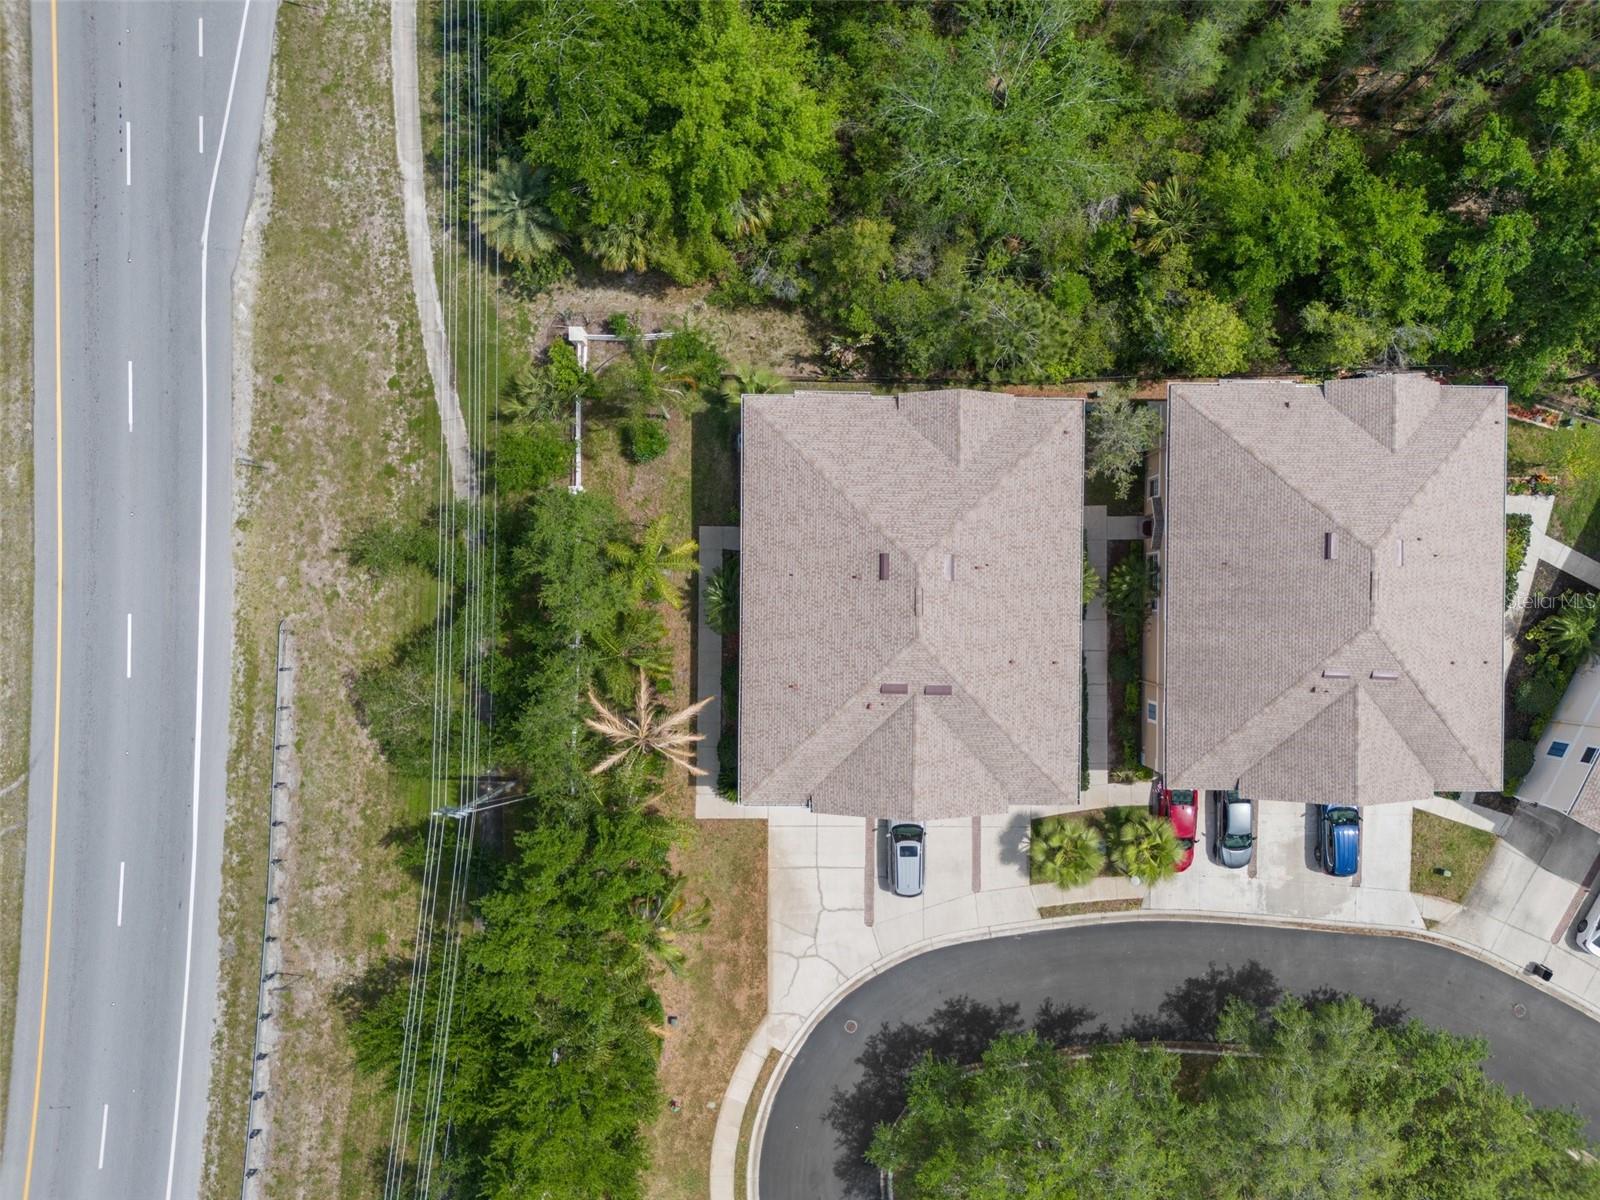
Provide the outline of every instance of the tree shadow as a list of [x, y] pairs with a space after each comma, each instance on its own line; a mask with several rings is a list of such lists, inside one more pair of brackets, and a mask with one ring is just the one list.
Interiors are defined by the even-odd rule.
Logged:
[[1122, 1031], [1122, 1037], [1142, 1041], [1208, 1041], [1214, 1037], [1220, 1015], [1229, 1002], [1238, 999], [1263, 1016], [1282, 999], [1283, 993], [1274, 973], [1255, 959], [1237, 967], [1218, 967], [1213, 963], [1204, 974], [1187, 978], [1167, 994], [1154, 1014], [1138, 1014], [1129, 1021]]
[[[857, 1062], [863, 1069], [863, 1078], [850, 1092], [836, 1088], [824, 1117], [834, 1127], [839, 1153], [834, 1169], [846, 1195], [866, 1199], [878, 1196], [878, 1173], [864, 1158], [879, 1124], [895, 1120], [905, 1107], [906, 1087], [911, 1071], [927, 1055], [962, 1063], [976, 1063], [999, 1035], [1025, 1029], [1019, 1004], [1004, 1002], [988, 1005], [964, 996], [948, 999], [922, 1024], [882, 1025], [878, 1031], [868, 1036]], [[1032, 1029], [1048, 1041], [1061, 1045], [1084, 1041], [1083, 1029], [1095, 1016], [1089, 1010], [1047, 1002], [1040, 1009]], [[1097, 1032], [1102, 1039], [1106, 1032], [1102, 1025]]]

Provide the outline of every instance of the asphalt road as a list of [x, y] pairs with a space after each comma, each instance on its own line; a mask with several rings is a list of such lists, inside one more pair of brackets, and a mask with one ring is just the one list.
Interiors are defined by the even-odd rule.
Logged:
[[1065, 929], [964, 944], [924, 953], [874, 978], [844, 999], [813, 1031], [778, 1087], [760, 1151], [760, 1200], [802, 1200], [877, 1195], [876, 1175], [856, 1165], [877, 1121], [892, 1119], [901, 1108], [900, 1077], [927, 1049], [968, 1062], [1000, 1030], [1042, 1024], [1071, 1041], [1103, 1026], [1116, 1033], [1133, 1025], [1141, 1036], [1198, 1037], [1229, 991], [1271, 1002], [1279, 991], [1305, 995], [1322, 988], [1351, 993], [1428, 1024], [1489, 1039], [1491, 1076], [1543, 1106], [1575, 1106], [1600, 1136], [1600, 1026], [1526, 982], [1432, 944], [1406, 939], [1298, 931], [1262, 926], [1143, 921]]
[[275, 14], [273, 3], [95, 3], [32, 5], [35, 203], [36, 485], [37, 571], [29, 823], [23, 950], [0, 1196], [63, 1200], [91, 1197], [187, 1198], [198, 1194], [215, 1004], [230, 649], [231, 278], [254, 177]]

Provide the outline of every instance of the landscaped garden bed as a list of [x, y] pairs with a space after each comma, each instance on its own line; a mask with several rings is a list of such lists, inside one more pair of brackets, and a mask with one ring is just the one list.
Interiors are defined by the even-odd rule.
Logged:
[[1113, 541], [1108, 544], [1108, 570], [1105, 584], [1108, 640], [1107, 669], [1110, 776], [1112, 782], [1128, 782], [1150, 779], [1153, 773], [1141, 762], [1142, 738], [1142, 671], [1143, 627], [1155, 582], [1147, 566], [1140, 542]]
[[1546, 563], [1539, 564], [1520, 623], [1505, 687], [1506, 731], [1503, 791], [1511, 796], [1533, 765], [1536, 744], [1557, 708], [1574, 673], [1594, 653], [1600, 614], [1600, 598], [1590, 586]]
[[1068, 889], [1082, 886], [1097, 878], [1118, 876], [1133, 878], [1150, 885], [1174, 874], [1182, 849], [1167, 819], [1139, 806], [1118, 806], [1086, 812], [1062, 814], [1035, 819], [1030, 825], [1030, 884], [1051, 884]]

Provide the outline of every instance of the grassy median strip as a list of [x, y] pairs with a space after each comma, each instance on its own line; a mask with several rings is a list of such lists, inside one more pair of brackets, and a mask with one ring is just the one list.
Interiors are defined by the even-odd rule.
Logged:
[[29, 9], [21, 0], [0, 0], [0, 215], [0, 365], [0, 982], [0, 1113], [0, 1138], [5, 1126], [19, 962], [28, 794], [27, 779], [30, 727], [33, 573], [32, 321], [33, 209], [32, 204]]
[[390, 80], [386, 3], [280, 7], [272, 108], [275, 129], [270, 156], [271, 213], [263, 239], [254, 311], [248, 457], [259, 465], [241, 470], [236, 546], [236, 621], [227, 844], [222, 918], [223, 986], [204, 1194], [216, 1198], [238, 1195], [261, 920], [275, 633], [279, 618], [288, 617], [298, 660], [295, 750], [301, 782], [292, 796], [282, 897], [287, 988], [273, 997], [286, 1037], [274, 1061], [267, 1195], [365, 1198], [378, 1190], [393, 1093], [356, 1069], [344, 1012], [349, 990], [372, 963], [407, 951], [416, 916], [416, 884], [399, 863], [391, 833], [417, 815], [419, 789], [384, 766], [352, 702], [352, 683], [362, 670], [389, 657], [401, 636], [432, 620], [435, 588], [420, 570], [376, 579], [349, 564], [344, 550], [354, 535], [377, 522], [419, 521], [435, 502], [438, 428], [405, 257]]
[[1461, 904], [1479, 877], [1494, 849], [1496, 838], [1492, 833], [1420, 810], [1412, 810], [1411, 890], [1416, 893], [1440, 897]]
[[734, 1193], [737, 1200], [744, 1200], [747, 1196], [747, 1179], [748, 1165], [756, 1119], [766, 1089], [781, 1057], [781, 1051], [772, 1048], [768, 1054], [754, 1084], [742, 1118], [736, 1152], [734, 1179]]

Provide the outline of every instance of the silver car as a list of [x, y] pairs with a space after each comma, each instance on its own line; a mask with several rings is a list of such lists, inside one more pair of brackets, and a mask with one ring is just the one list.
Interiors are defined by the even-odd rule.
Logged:
[[1253, 802], [1249, 799], [1241, 797], [1237, 790], [1213, 792], [1214, 811], [1212, 824], [1214, 853], [1221, 865], [1230, 868], [1241, 868], [1248, 865], [1253, 855]]
[[1593, 955], [1600, 956], [1600, 898], [1597, 898], [1584, 919], [1579, 921], [1576, 926], [1575, 941], [1578, 948]]
[[889, 871], [891, 890], [898, 896], [913, 897], [920, 895], [923, 891], [925, 830], [923, 825], [912, 822], [899, 822], [891, 825], [889, 832]]

